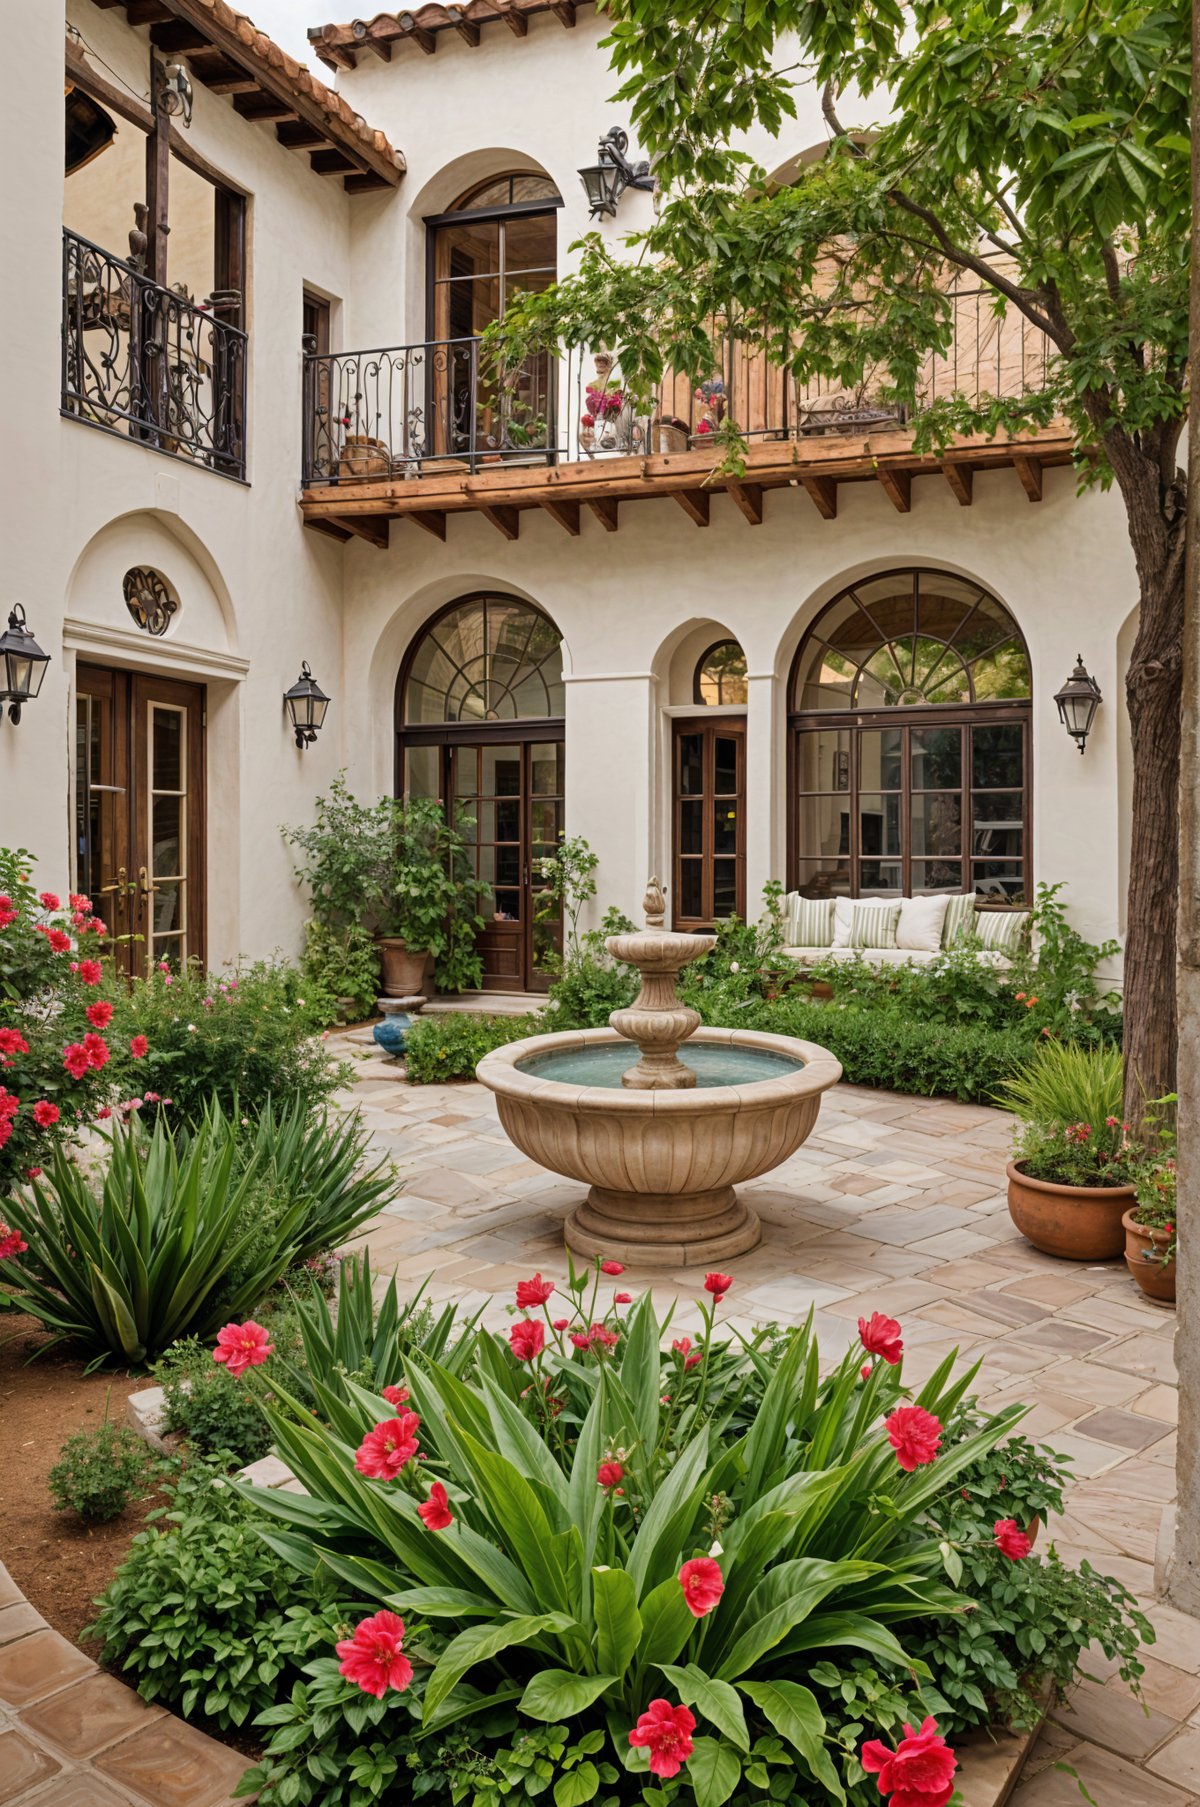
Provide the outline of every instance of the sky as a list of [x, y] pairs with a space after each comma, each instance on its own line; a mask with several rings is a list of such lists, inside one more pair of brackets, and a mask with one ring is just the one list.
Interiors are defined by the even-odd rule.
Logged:
[[[257, 26], [290, 54], [311, 67], [329, 83], [333, 82], [332, 74], [317, 65], [307, 38], [307, 28], [343, 16], [335, 0], [303, 0], [235, 0], [236, 9], [248, 14]], [[349, 16], [353, 9], [347, 7], [344, 12]]]

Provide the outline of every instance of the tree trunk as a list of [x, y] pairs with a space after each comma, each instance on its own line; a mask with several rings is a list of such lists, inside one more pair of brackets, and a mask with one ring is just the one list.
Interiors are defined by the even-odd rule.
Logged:
[[1107, 437], [1107, 448], [1125, 505], [1140, 587], [1138, 630], [1125, 681], [1132, 745], [1133, 781], [1129, 888], [1124, 966], [1125, 1116], [1135, 1126], [1143, 1118], [1146, 1104], [1175, 1089], [1177, 1021], [1176, 998], [1176, 939], [1179, 878], [1179, 794], [1182, 703], [1186, 487], [1165, 446], [1138, 445], [1119, 430]]

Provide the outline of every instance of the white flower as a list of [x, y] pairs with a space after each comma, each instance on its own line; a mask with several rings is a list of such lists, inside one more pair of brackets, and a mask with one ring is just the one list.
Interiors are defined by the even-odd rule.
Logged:
[[193, 1023], [189, 1023], [187, 1026], [187, 1032], [192, 1033], [197, 1032], [197, 1026]]
[[740, 964], [735, 961], [730, 961], [730, 970], [732, 973], [736, 973], [740, 972]]
[[719, 1541], [714, 1541], [710, 1548], [709, 1556], [714, 1559], [720, 1557], [723, 1553], [723, 1547]]

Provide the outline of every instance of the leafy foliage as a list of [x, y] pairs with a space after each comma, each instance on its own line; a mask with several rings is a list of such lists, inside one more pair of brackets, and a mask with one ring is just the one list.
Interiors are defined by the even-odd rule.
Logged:
[[456, 1341], [462, 1348], [460, 1360], [469, 1353], [474, 1318], [456, 1327], [456, 1308], [448, 1304], [437, 1316], [423, 1296], [424, 1288], [402, 1305], [395, 1274], [376, 1302], [369, 1253], [347, 1257], [340, 1265], [336, 1311], [332, 1311], [319, 1285], [313, 1284], [309, 1297], [296, 1300], [304, 1369], [309, 1383], [344, 1393], [348, 1381], [378, 1393], [383, 1386], [403, 1386], [407, 1362], [414, 1349], [453, 1367]]
[[405, 1071], [410, 1082], [418, 1084], [473, 1078], [478, 1061], [492, 1049], [524, 1037], [545, 1032], [546, 1027], [537, 1016], [489, 1017], [458, 1011], [418, 1017], [408, 1036], [405, 1051]]
[[120, 1514], [133, 1496], [144, 1491], [151, 1459], [146, 1444], [130, 1429], [105, 1420], [96, 1430], [76, 1432], [62, 1444], [59, 1460], [51, 1469], [47, 1481], [56, 1510], [71, 1509], [84, 1520], [106, 1521]]
[[155, 1366], [155, 1379], [165, 1392], [166, 1429], [185, 1437], [190, 1455], [224, 1459], [227, 1467], [251, 1463], [270, 1453], [271, 1434], [261, 1408], [261, 1397], [254, 1371], [238, 1380], [224, 1366], [214, 1362], [212, 1350], [195, 1337], [187, 1337], [175, 1342]]
[[351, 923], [340, 929], [332, 927], [316, 915], [306, 922], [302, 969], [305, 992], [311, 1009], [319, 1022], [329, 1025], [337, 1021], [344, 1005], [348, 1003], [351, 1017], [365, 1018], [370, 1015], [379, 987], [379, 957], [372, 938], [365, 928]]
[[1062, 1043], [1046, 1042], [1021, 1074], [1005, 1083], [1001, 1101], [1027, 1121], [1062, 1128], [1076, 1124], [1103, 1125], [1108, 1118], [1120, 1118], [1123, 1087], [1123, 1062], [1119, 1048], [1086, 1049]]

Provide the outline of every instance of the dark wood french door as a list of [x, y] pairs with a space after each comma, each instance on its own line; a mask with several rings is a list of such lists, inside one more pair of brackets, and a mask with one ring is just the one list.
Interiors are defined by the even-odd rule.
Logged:
[[204, 686], [81, 664], [77, 669], [75, 709], [76, 756], [75, 777], [76, 882], [108, 925], [113, 952], [122, 971], [140, 974], [164, 959], [176, 969], [190, 960], [205, 961], [205, 831]]
[[675, 928], [696, 933], [735, 913], [745, 917], [745, 732], [743, 719], [725, 717], [714, 720], [676, 719], [673, 738], [673, 792], [674, 876], [672, 918]]
[[537, 871], [537, 861], [555, 853], [563, 825], [564, 741], [541, 730], [536, 737], [504, 731], [504, 738], [482, 733], [477, 738], [459, 730], [455, 737], [424, 744], [414, 736], [406, 747], [402, 780], [408, 794], [444, 797], [451, 809], [461, 804], [469, 820], [468, 836], [475, 873], [490, 888], [482, 906], [486, 921], [478, 940], [485, 990], [514, 992], [547, 990], [554, 975], [554, 957], [561, 953], [562, 920]]

